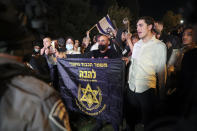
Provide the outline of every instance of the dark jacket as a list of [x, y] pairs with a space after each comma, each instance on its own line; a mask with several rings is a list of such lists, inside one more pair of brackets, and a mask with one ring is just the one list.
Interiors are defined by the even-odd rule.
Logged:
[[46, 80], [46, 82], [50, 82], [50, 72], [48, 64], [45, 58], [46, 57], [44, 57], [40, 55], [35, 55], [37, 56], [32, 56], [29, 62], [29, 63], [32, 67], [33, 69], [36, 73], [37, 74], [45, 78]]
[[123, 50], [124, 51], [126, 44], [126, 43], [122, 41], [121, 37], [123, 32], [125, 31], [121, 29], [120, 29], [117, 31], [116, 38], [111, 40], [112, 48], [116, 49], [115, 50], [118, 54], [119, 55], [123, 56], [122, 55]]

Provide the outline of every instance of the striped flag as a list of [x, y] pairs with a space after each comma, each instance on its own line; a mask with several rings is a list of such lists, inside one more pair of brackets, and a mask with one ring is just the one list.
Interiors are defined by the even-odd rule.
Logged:
[[96, 24], [97, 30], [98, 28], [99, 33], [107, 35], [111, 33], [110, 32], [114, 31], [115, 29], [108, 15], [104, 17]]

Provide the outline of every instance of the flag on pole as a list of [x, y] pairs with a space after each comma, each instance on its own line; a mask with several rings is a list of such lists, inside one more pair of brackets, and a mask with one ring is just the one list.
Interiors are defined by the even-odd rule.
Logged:
[[104, 17], [96, 24], [97, 30], [98, 28], [99, 33], [106, 35], [111, 34], [109, 33], [115, 30], [115, 29], [114, 25], [113, 27], [112, 21], [111, 21], [109, 16], [108, 15]]

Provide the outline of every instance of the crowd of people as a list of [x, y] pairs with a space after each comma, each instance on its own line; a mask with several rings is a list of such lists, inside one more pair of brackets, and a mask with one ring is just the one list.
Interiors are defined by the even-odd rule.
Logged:
[[[72, 37], [62, 37], [56, 38], [46, 35], [41, 39], [32, 42], [33, 46], [32, 54], [24, 57], [25, 59], [10, 55], [5, 51], [1, 49], [0, 58], [0, 78], [1, 82], [0, 97], [0, 130], [35, 130], [41, 131], [74, 130], [70, 121], [70, 113], [66, 108], [64, 102], [61, 97], [60, 93], [57, 64], [57, 59], [78, 58], [103, 59], [119, 59], [126, 63], [125, 73], [126, 80], [123, 95], [123, 119], [126, 123], [125, 127], [119, 128], [124, 125], [118, 125], [117, 129], [114, 125], [114, 130], [121, 130], [134, 131], [137, 124], [142, 123], [145, 131], [172, 131], [176, 130], [183, 131], [197, 131], [197, 115], [196, 111], [197, 107], [196, 87], [197, 85], [196, 81], [197, 77], [196, 68], [197, 47], [195, 39], [197, 30], [191, 25], [182, 25], [183, 29], [176, 32], [165, 32], [164, 25], [161, 21], [154, 21], [154, 19], [148, 16], [138, 18], [136, 28], [136, 32], [129, 33], [127, 29], [119, 29], [114, 31], [108, 35], [98, 34], [91, 38], [89, 30], [81, 41]], [[92, 130], [101, 130], [103, 125], [98, 121], [97, 125]], [[1, 40], [2, 47], [8, 45], [5, 40]]]

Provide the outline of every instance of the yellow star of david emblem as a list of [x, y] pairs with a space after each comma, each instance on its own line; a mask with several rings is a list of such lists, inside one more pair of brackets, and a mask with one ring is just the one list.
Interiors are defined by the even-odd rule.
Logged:
[[89, 109], [94, 103], [99, 104], [99, 102], [97, 98], [96, 97], [98, 93], [98, 91], [96, 90], [92, 90], [90, 85], [88, 83], [85, 89], [83, 88], [81, 88], [81, 89], [83, 93], [83, 95], [81, 99], [79, 100], [82, 101], [87, 102]]

